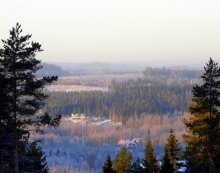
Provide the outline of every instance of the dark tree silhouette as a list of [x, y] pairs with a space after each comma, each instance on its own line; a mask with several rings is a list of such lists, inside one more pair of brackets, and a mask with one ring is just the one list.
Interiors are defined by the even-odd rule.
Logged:
[[107, 159], [106, 159], [102, 168], [102, 173], [114, 173], [113, 170], [112, 166], [112, 162], [109, 154], [108, 153]]
[[[29, 34], [24, 36], [21, 35], [22, 32], [21, 25], [17, 23], [15, 27], [10, 30], [10, 37], [6, 40], [2, 40], [3, 44], [3, 47], [0, 51], [0, 59], [1, 75], [4, 81], [4, 90], [6, 98], [5, 102], [7, 106], [7, 111], [6, 118], [1, 115], [1, 124], [5, 124], [4, 125], [7, 131], [11, 132], [11, 143], [14, 144], [10, 146], [13, 151], [12, 158], [13, 156], [13, 162], [6, 164], [8, 168], [4, 169], [11, 169], [15, 173], [19, 173], [19, 165], [18, 160], [20, 151], [25, 142], [23, 141], [28, 141], [30, 130], [29, 132], [28, 126], [32, 125], [37, 128], [34, 130], [38, 131], [41, 125], [50, 124], [54, 125], [54, 123], [59, 122], [59, 116], [53, 120], [49, 115], [42, 112], [40, 110], [44, 104], [44, 101], [48, 96], [43, 92], [44, 86], [50, 84], [58, 78], [56, 76], [37, 78], [35, 74], [41, 68], [40, 61], [35, 58], [36, 53], [42, 51], [41, 46], [39, 43], [29, 41], [31, 37]], [[4, 137], [3, 141], [7, 140]], [[10, 145], [5, 145], [6, 148]], [[5, 108], [3, 105], [3, 111]]]
[[211, 172], [215, 173], [220, 171], [220, 69], [217, 63], [210, 58], [209, 61], [204, 68], [204, 72], [201, 77], [202, 81], [202, 85], [197, 85], [192, 89], [193, 95], [192, 103], [190, 107], [190, 112], [192, 116], [189, 119], [185, 120], [185, 124], [189, 133], [184, 134], [183, 136], [187, 145], [185, 155], [188, 162], [190, 172], [211, 173]]

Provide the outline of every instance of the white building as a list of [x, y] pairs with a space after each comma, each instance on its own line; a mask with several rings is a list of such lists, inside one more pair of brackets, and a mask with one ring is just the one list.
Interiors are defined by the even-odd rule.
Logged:
[[139, 143], [140, 145], [141, 139], [142, 138], [134, 138], [133, 140], [125, 139], [121, 139], [118, 141], [118, 145], [121, 146], [125, 146], [131, 148], [132, 148], [138, 145]]
[[77, 114], [79, 113], [76, 114], [72, 113], [71, 115], [72, 119], [85, 119], [86, 118], [85, 114]]

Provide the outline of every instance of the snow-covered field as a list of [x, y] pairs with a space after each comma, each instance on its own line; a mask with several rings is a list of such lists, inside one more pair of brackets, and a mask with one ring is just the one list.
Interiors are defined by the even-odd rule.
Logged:
[[59, 91], [66, 92], [73, 92], [78, 91], [76, 92], [83, 91], [104, 91], [104, 92], [108, 90], [108, 88], [106, 87], [97, 87], [93, 86], [77, 85], [49, 85], [51, 86], [47, 86], [46, 89], [51, 92], [61, 92]]

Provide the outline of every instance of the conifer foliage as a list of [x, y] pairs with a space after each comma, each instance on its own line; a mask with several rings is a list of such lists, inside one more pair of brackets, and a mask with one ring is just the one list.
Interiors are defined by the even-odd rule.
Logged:
[[144, 166], [146, 167], [146, 172], [148, 173], [152, 173], [156, 172], [157, 168], [157, 163], [156, 158], [153, 147], [151, 140], [148, 140], [145, 151], [145, 154], [143, 162], [144, 162]]
[[166, 144], [164, 152], [163, 163], [161, 173], [172, 173], [177, 170], [177, 161], [180, 159], [181, 155], [181, 150], [180, 145], [177, 140], [172, 129], [170, 130], [170, 134], [167, 140], [167, 144]]
[[25, 146], [24, 149], [25, 151], [19, 156], [25, 158], [25, 161], [21, 159], [20, 161], [19, 159], [19, 167], [23, 172], [40, 173], [49, 173], [49, 171], [46, 160], [46, 157], [39, 143], [41, 141], [35, 141]]
[[177, 161], [180, 160], [181, 156], [181, 148], [179, 143], [174, 134], [174, 132], [172, 128], [170, 131], [170, 134], [167, 140], [167, 144], [166, 146], [168, 151], [168, 155], [171, 162], [175, 171], [177, 168]]
[[184, 121], [188, 131], [183, 135], [186, 145], [187, 143], [185, 156], [188, 161], [189, 171], [193, 173], [211, 173], [215, 173], [220, 171], [220, 140], [219, 142], [220, 134], [220, 69], [217, 63], [210, 58], [209, 61], [204, 68], [204, 72], [201, 77], [202, 81], [201, 85], [197, 85], [192, 89], [193, 96], [192, 103], [190, 107], [190, 112], [192, 116], [188, 119]]
[[159, 173], [173, 173], [174, 171], [174, 167], [173, 169], [174, 166], [170, 158], [170, 153], [169, 152], [168, 145], [166, 145], [165, 148], [163, 160], [163, 164], [161, 170], [161, 172]]
[[131, 161], [132, 157], [131, 153], [128, 151], [126, 147], [123, 147], [118, 153], [115, 160], [113, 162], [113, 168], [116, 173], [126, 173], [129, 169], [131, 165]]
[[113, 173], [112, 162], [109, 154], [108, 153], [107, 159], [106, 159], [102, 168], [102, 173]]
[[[41, 125], [49, 124], [56, 125], [59, 121], [60, 117], [53, 119], [48, 115], [39, 111], [42, 107], [47, 96], [43, 91], [44, 86], [51, 83], [57, 79], [57, 76], [38, 78], [35, 76], [36, 72], [41, 68], [40, 61], [35, 58], [36, 53], [42, 51], [40, 43], [30, 42], [31, 35], [27, 35], [23, 36], [22, 33], [21, 25], [17, 23], [10, 31], [10, 37], [6, 40], [2, 40], [3, 44], [3, 48], [0, 51], [0, 81], [3, 88], [0, 92], [1, 96], [0, 103], [0, 120], [1, 140], [4, 139], [1, 143], [1, 153], [4, 152], [4, 154], [10, 158], [6, 159], [5, 160], [1, 154], [0, 163], [0, 167], [2, 167], [3, 172], [8, 172], [9, 169], [12, 172], [17, 173], [21, 171], [19, 168], [19, 159], [26, 159], [23, 157], [18, 157], [22, 155], [23, 147], [27, 145], [30, 132], [27, 126], [32, 125], [37, 128], [34, 130], [38, 131]], [[5, 132], [6, 132], [10, 135], [7, 139]]]

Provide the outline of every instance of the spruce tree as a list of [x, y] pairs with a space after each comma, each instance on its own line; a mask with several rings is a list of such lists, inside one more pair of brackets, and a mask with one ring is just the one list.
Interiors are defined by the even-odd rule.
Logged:
[[163, 160], [162, 167], [160, 173], [173, 173], [174, 171], [174, 167], [173, 169], [174, 165], [172, 163], [171, 158], [170, 160], [170, 155], [168, 147], [168, 145], [166, 145], [165, 148]]
[[106, 159], [102, 168], [102, 173], [113, 173], [112, 164], [112, 162], [109, 154], [108, 153], [107, 159]]
[[192, 90], [193, 96], [192, 103], [190, 109], [191, 117], [185, 120], [184, 122], [187, 128], [187, 133], [183, 135], [184, 139], [186, 143], [186, 149], [185, 156], [188, 161], [189, 171], [193, 173], [210, 173], [219, 172], [220, 168], [220, 140], [219, 142], [220, 134], [220, 73], [220, 69], [217, 63], [210, 58], [209, 61], [204, 68], [204, 72], [202, 76], [201, 75], [202, 82], [200, 85], [196, 85]]
[[[19, 157], [19, 153], [24, 143], [22, 140], [28, 141], [28, 139], [30, 132], [28, 128], [29, 125], [34, 125], [32, 126], [37, 128], [34, 130], [38, 131], [41, 125], [50, 124], [54, 125], [58, 123], [60, 117], [55, 118], [54, 120], [47, 114], [42, 113], [39, 111], [42, 107], [47, 96], [43, 91], [45, 85], [50, 84], [54, 81], [57, 80], [57, 76], [38, 78], [36, 76], [36, 72], [41, 68], [40, 61], [35, 58], [36, 53], [42, 51], [40, 44], [35, 42], [30, 42], [31, 35], [21, 36], [22, 30], [20, 24], [15, 24], [17, 25], [10, 30], [10, 37], [6, 40], [2, 40], [3, 44], [3, 48], [0, 51], [0, 65], [3, 70], [2, 75], [4, 79], [4, 89], [7, 100], [5, 101], [7, 104], [7, 118], [1, 117], [1, 123], [4, 124], [7, 131], [11, 132], [11, 139], [10, 143], [12, 143], [11, 147], [7, 151], [12, 152], [11, 156], [13, 157], [13, 163], [10, 162], [8, 167], [15, 173], [19, 173], [19, 165], [18, 161]], [[4, 147], [7, 148], [8, 144]]]
[[179, 144], [177, 139], [176, 138], [172, 129], [170, 130], [170, 134], [167, 140], [167, 145], [168, 155], [171, 162], [174, 167], [173, 167], [175, 171], [177, 168], [177, 160], [179, 160], [181, 156], [181, 151], [180, 144]]
[[132, 156], [130, 152], [128, 151], [126, 147], [123, 147], [117, 154], [116, 158], [113, 162], [113, 170], [117, 172], [115, 173], [126, 173], [126, 171], [130, 168]]
[[157, 168], [157, 163], [156, 158], [152, 144], [151, 140], [148, 140], [145, 150], [145, 154], [143, 162], [145, 167], [146, 167], [146, 172], [148, 173], [152, 173], [156, 172]]
[[[24, 152], [23, 153], [19, 153], [19, 157], [22, 158], [23, 156], [23, 159], [19, 159], [19, 166], [20, 170], [22, 170], [21, 172], [41, 173], [49, 173], [49, 170], [47, 165], [45, 153], [43, 152], [42, 147], [38, 144], [42, 143], [39, 141], [35, 141], [31, 143], [26, 145], [24, 148]], [[24, 159], [26, 160], [23, 160]]]

